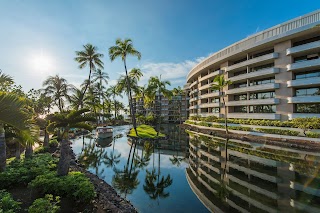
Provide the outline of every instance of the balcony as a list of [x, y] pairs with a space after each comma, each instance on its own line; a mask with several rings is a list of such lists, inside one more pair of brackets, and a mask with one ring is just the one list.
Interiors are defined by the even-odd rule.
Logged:
[[232, 71], [238, 70], [249, 65], [253, 65], [270, 60], [272, 60], [279, 57], [279, 54], [277, 53], [272, 53], [268, 54], [258, 57], [245, 61], [242, 62], [234, 65], [232, 65], [226, 68], [226, 71], [229, 71], [234, 70]]
[[222, 95], [222, 93], [220, 92], [211, 92], [213, 93], [208, 93], [200, 96], [199, 98], [201, 99], [213, 97], [218, 97]]
[[215, 107], [219, 107], [223, 104], [219, 103], [202, 103], [200, 106], [200, 108], [204, 108]]
[[189, 87], [190, 88], [191, 88], [197, 84], [198, 84], [198, 81], [194, 81], [196, 82], [191, 83]]
[[197, 105], [193, 105], [195, 106], [190, 106], [189, 109], [198, 109], [200, 107]]
[[292, 87], [307, 86], [320, 85], [320, 77], [314, 77], [312, 78], [308, 78], [293, 80], [287, 81], [287, 87]]
[[280, 120], [280, 116], [279, 114], [271, 113], [228, 113], [228, 118], [233, 118], [250, 119], [261, 119], [276, 120]]
[[295, 118], [302, 118], [315, 117], [320, 118], [320, 114], [306, 113], [295, 113], [291, 114], [288, 114], [289, 120], [291, 120]]
[[224, 72], [221, 70], [217, 70], [219, 71], [215, 71], [207, 75], [200, 78], [199, 80], [200, 82], [207, 79], [215, 76], [218, 75], [222, 74]]
[[298, 96], [296, 97], [290, 97], [286, 98], [288, 99], [288, 103], [320, 103], [320, 96]]
[[320, 59], [315, 59], [313, 60], [309, 60], [295, 63], [289, 64], [287, 66], [287, 71], [297, 71], [301, 70], [305, 71], [315, 68], [319, 68], [320, 66]]
[[191, 91], [190, 94], [190, 95], [194, 93], [198, 92], [198, 89], [195, 89]]
[[269, 84], [265, 84], [259, 85], [246, 87], [238, 88], [231, 89], [226, 91], [226, 93], [227, 95], [243, 93], [250, 92], [255, 92], [269, 90], [278, 89], [280, 85], [277, 83], [267, 83]]
[[207, 89], [211, 87], [211, 83], [204, 85], [200, 87], [199, 86], [199, 90], [202, 90]]
[[199, 100], [198, 99], [198, 97], [193, 97], [195, 98], [190, 98], [190, 100], [189, 101], [191, 102]]
[[254, 78], [259, 77], [267, 77], [277, 73], [279, 73], [279, 68], [265, 68], [267, 69], [258, 70], [260, 71], [251, 72], [247, 74], [240, 75], [233, 77], [227, 79], [233, 82], [239, 81], [241, 80]]
[[320, 41], [317, 41], [309, 43], [303, 45], [295, 46], [297, 47], [288, 48], [286, 51], [286, 55], [293, 55], [297, 53], [306, 53], [310, 51], [311, 52], [315, 50], [320, 49]]
[[236, 101], [232, 101], [226, 102], [226, 106], [235, 106], [252, 105], [262, 105], [279, 104], [279, 99], [275, 98], [271, 98], [269, 99], [258, 99], [246, 100]]
[[220, 118], [223, 116], [219, 113], [199, 113], [198, 115], [202, 116], [203, 117], [214, 116]]

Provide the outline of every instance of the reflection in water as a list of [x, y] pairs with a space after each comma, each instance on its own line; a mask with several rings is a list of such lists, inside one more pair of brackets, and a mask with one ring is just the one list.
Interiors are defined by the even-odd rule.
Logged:
[[[189, 150], [190, 154], [189, 161], [190, 166], [187, 170], [187, 176], [190, 187], [208, 209], [218, 212], [320, 212], [320, 175], [319, 171], [320, 165], [320, 158], [318, 153], [305, 152], [292, 149], [281, 148], [267, 145], [260, 145], [257, 149], [255, 144], [250, 144], [246, 142], [237, 140], [229, 140], [227, 150], [225, 146], [225, 140], [221, 138], [204, 136], [190, 133], [190, 146]], [[224, 170], [227, 174], [223, 177]]]

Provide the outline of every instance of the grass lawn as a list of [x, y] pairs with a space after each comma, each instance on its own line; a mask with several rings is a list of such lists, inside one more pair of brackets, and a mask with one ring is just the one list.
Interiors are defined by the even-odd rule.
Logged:
[[[144, 125], [139, 125], [137, 128], [137, 130], [139, 138], [150, 138], [154, 139], [157, 138], [157, 133], [155, 129], [151, 126], [147, 125], [142, 124]], [[130, 131], [128, 136], [133, 137], [137, 137], [135, 131], [133, 127]], [[165, 135], [161, 133], [160, 132], [158, 137], [165, 137]]]

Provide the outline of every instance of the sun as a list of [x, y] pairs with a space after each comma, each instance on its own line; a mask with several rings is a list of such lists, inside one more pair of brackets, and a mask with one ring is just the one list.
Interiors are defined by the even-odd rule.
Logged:
[[53, 68], [53, 61], [51, 57], [50, 56], [43, 53], [41, 53], [34, 55], [32, 58], [32, 66], [35, 71], [45, 73], [50, 72]]

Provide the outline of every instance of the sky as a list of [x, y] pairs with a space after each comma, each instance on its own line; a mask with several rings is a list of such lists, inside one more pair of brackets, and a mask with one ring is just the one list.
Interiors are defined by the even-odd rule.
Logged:
[[90, 43], [98, 47], [98, 52], [104, 54], [104, 71], [110, 75], [109, 85], [114, 85], [121, 74], [124, 74], [124, 68], [120, 59], [111, 62], [108, 56], [108, 48], [114, 45], [117, 38], [132, 38], [134, 47], [143, 54], [141, 60], [128, 56], [128, 68], [140, 68], [144, 75], [141, 80], [140, 85], [146, 84], [150, 76], [161, 75], [162, 79], [171, 81], [171, 88], [184, 85], [189, 71], [198, 63], [206, 57], [215, 52], [255, 33], [294, 18], [316, 10], [320, 8], [320, 0], [240, 0], [160, 0], [66, 0], [0, 0], [0, 68], [4, 73], [12, 76], [17, 84], [21, 85], [25, 91], [42, 88], [42, 82], [50, 75], [58, 75], [67, 79], [69, 83], [79, 86], [88, 76], [88, 68], [80, 69], [75, 59], [75, 51], [83, 50], [83, 45]]

